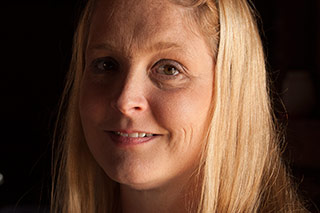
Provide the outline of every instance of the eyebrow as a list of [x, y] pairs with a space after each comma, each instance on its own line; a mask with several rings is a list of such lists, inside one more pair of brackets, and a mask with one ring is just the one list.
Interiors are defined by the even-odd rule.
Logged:
[[157, 51], [173, 49], [182, 49], [182, 46], [177, 44], [178, 43], [170, 42], [159, 42], [157, 43], [156, 43], [152, 45], [151, 45], [146, 49], [149, 51]]
[[[174, 42], [164, 42], [160, 41], [151, 45], [147, 45], [147, 47], [141, 48], [143, 51], [150, 52], [162, 51], [166, 50], [177, 49], [182, 49], [182, 46]], [[118, 48], [108, 43], [102, 43], [100, 44], [94, 45], [88, 48], [90, 50], [94, 49], [101, 50], [118, 51]]]

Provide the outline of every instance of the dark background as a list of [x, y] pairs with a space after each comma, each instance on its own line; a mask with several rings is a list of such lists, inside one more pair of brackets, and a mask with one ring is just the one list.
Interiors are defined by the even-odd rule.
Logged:
[[[31, 211], [31, 206], [37, 206], [36, 211], [41, 212], [40, 206], [47, 206], [49, 202], [50, 188], [51, 142], [54, 122], [57, 110], [57, 105], [63, 86], [64, 77], [69, 65], [73, 32], [83, 3], [76, 0], [63, 1], [53, 0], [25, 1], [19, 0], [2, 3], [0, 7], [0, 49], [1, 53], [0, 62], [0, 99], [0, 131], [1, 135], [0, 144], [0, 172], [4, 177], [4, 181], [0, 188], [0, 212], [12, 209], [27, 208]], [[277, 0], [259, 1], [254, 1], [262, 20], [260, 26], [263, 31], [262, 35], [267, 55], [268, 67], [274, 86], [272, 94], [276, 100], [280, 97], [286, 107], [285, 111], [280, 101], [275, 100], [276, 113], [282, 124], [287, 126], [287, 150], [284, 155], [291, 168], [296, 182], [303, 197], [309, 201], [309, 207], [312, 212], [320, 211], [314, 205], [320, 206], [320, 51], [320, 0], [307, 0], [303, 1], [293, 0]]]

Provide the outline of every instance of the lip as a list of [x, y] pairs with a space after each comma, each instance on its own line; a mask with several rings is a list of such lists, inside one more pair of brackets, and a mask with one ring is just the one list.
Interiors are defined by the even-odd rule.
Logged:
[[[151, 141], [159, 136], [159, 135], [156, 134], [152, 136], [147, 137], [127, 137], [115, 134], [114, 132], [118, 132], [130, 134], [131, 133], [144, 133], [141, 131], [125, 131], [121, 130], [123, 131], [106, 131], [108, 134], [110, 138], [115, 144], [116, 145], [122, 147], [128, 146], [132, 146], [146, 143]], [[148, 132], [143, 132], [146, 133]]]

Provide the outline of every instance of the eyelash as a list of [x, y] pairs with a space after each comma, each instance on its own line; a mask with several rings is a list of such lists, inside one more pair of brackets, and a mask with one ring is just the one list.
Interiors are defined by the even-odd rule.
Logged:
[[[156, 75], [156, 78], [160, 78], [162, 80], [168, 80], [176, 78], [178, 76], [183, 72], [184, 68], [180, 63], [174, 60], [166, 59], [161, 59], [154, 64], [151, 69], [151, 73], [152, 75]], [[92, 66], [95, 72], [100, 73], [116, 71], [119, 69], [119, 64], [114, 58], [110, 57], [105, 57], [96, 59], [92, 62]], [[174, 70], [176, 71], [172, 74], [166, 74], [166, 69], [170, 68], [170, 71]]]

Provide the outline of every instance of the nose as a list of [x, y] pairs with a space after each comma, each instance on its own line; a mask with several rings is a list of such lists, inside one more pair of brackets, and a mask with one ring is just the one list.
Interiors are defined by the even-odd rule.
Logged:
[[133, 75], [128, 75], [123, 81], [122, 85], [117, 85], [119, 88], [111, 104], [113, 108], [119, 111], [123, 114], [128, 116], [132, 115], [136, 113], [140, 113], [144, 111], [148, 108], [148, 103], [145, 92], [146, 90], [144, 80], [140, 77], [142, 76], [135, 75], [131, 74]]

